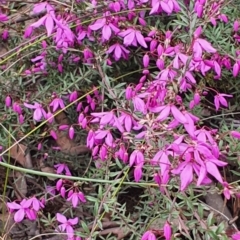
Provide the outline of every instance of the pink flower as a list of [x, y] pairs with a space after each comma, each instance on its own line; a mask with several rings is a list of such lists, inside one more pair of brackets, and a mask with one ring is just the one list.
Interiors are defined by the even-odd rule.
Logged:
[[116, 34], [120, 31], [115, 25], [105, 18], [101, 18], [103, 19], [98, 19], [95, 23], [89, 26], [90, 29], [95, 31], [101, 29], [102, 27], [102, 35], [103, 39], [108, 41], [110, 38], [112, 34], [112, 31]]
[[13, 103], [13, 107], [12, 107], [14, 112], [18, 113], [20, 116], [22, 114], [22, 110], [20, 106], [17, 102], [15, 102]]
[[32, 34], [33, 30], [33, 27], [32, 26], [28, 26], [25, 30], [24, 32], [24, 36], [25, 38], [29, 38]]
[[73, 91], [69, 96], [69, 100], [70, 102], [74, 102], [78, 97], [78, 95], [77, 91]]
[[70, 192], [69, 190], [67, 201], [71, 201], [73, 206], [73, 207], [77, 207], [77, 206], [79, 202], [79, 201], [85, 203], [86, 201], [85, 197], [83, 193], [79, 191], [80, 192], [74, 192], [71, 190]]
[[36, 121], [40, 121], [42, 118], [43, 116], [46, 120], [46, 117], [47, 119], [46, 112], [42, 107], [42, 105], [36, 102], [35, 101], [34, 105], [28, 104], [29, 103], [24, 103], [24, 106], [30, 109], [34, 109], [33, 118]]
[[68, 25], [68, 23], [62, 19], [60, 19], [60, 20], [56, 22], [56, 33], [54, 39], [56, 43], [57, 49], [60, 49], [64, 52], [62, 53], [67, 53], [68, 48], [69, 46], [73, 46], [75, 37], [74, 33], [72, 31]]
[[57, 135], [55, 131], [54, 130], [50, 130], [50, 134], [56, 141], [57, 139]]
[[142, 164], [139, 164], [135, 166], [134, 171], [134, 178], [136, 182], [139, 182], [142, 177], [143, 172], [142, 171]]
[[143, 36], [139, 30], [137, 30], [130, 28], [118, 34], [120, 36], [124, 38], [124, 45], [129, 46], [131, 45], [137, 47], [139, 43], [142, 47], [147, 48], [147, 45]]
[[129, 132], [131, 131], [133, 124], [133, 120], [131, 116], [130, 115], [123, 112], [122, 112], [120, 117], [118, 118], [121, 124], [124, 124], [126, 131]]
[[47, 31], [47, 35], [48, 37], [52, 34], [54, 26], [54, 21], [56, 20], [54, 12], [50, 11], [52, 12], [46, 14], [46, 15], [41, 18], [36, 22], [30, 25], [31, 27], [36, 28], [41, 27], [39, 26], [43, 25], [45, 26]]
[[12, 105], [12, 101], [10, 96], [7, 96], [5, 99], [5, 103], [6, 107], [10, 107]]
[[166, 240], [170, 240], [171, 239], [172, 233], [171, 228], [168, 222], [168, 220], [164, 225], [164, 236]]
[[125, 164], [128, 160], [128, 153], [124, 145], [122, 143], [119, 149], [115, 154], [116, 154], [116, 158], [117, 157], [123, 161]]
[[168, 183], [169, 179], [169, 171], [165, 171], [162, 177], [160, 174], [161, 173], [157, 173], [153, 175], [155, 176], [153, 177], [155, 182], [159, 185], [159, 188], [162, 194], [166, 193], [165, 192], [165, 188], [162, 186], [165, 185]]
[[65, 170], [65, 175], [70, 176], [72, 175], [67, 165], [63, 163], [61, 164], [57, 164], [53, 166], [57, 169], [57, 174], [60, 174], [64, 172]]
[[156, 236], [151, 232], [153, 231], [148, 231], [144, 233], [141, 239], [142, 240], [156, 240], [157, 239]]
[[139, 150], [134, 150], [131, 154], [129, 159], [129, 163], [130, 167], [134, 165], [134, 164], [140, 166], [140, 165], [143, 166], [144, 162], [144, 157], [143, 153]]
[[216, 51], [216, 49], [212, 47], [210, 43], [204, 39], [199, 38], [195, 40], [193, 46], [193, 50], [195, 54], [195, 57], [200, 58], [201, 58], [203, 50], [204, 50], [208, 53], [215, 53]]
[[48, 105], [52, 107], [53, 107], [53, 112], [55, 112], [60, 106], [60, 108], [64, 108], [65, 106], [63, 100], [60, 98], [54, 98], [53, 101]]
[[240, 139], [240, 132], [236, 131], [231, 131], [230, 133], [232, 137], [239, 139]]
[[227, 182], [223, 182], [222, 184], [224, 188], [223, 190], [223, 194], [228, 201], [230, 199], [232, 194], [233, 194], [233, 191], [231, 190], [232, 188]]
[[138, 111], [144, 114], [146, 114], [147, 110], [146, 111], [146, 106], [144, 102], [140, 97], [136, 96], [132, 98], [132, 100], [134, 107], [134, 111]]
[[8, 19], [7, 15], [0, 13], [0, 22], [8, 21]]
[[69, 132], [69, 138], [72, 139], [74, 138], [74, 134], [75, 132], [73, 127], [71, 126], [70, 125]]
[[240, 25], [238, 20], [235, 20], [233, 26], [234, 31], [237, 32], [238, 32], [239, 28]]
[[10, 210], [10, 211], [17, 210], [15, 214], [14, 213], [14, 218], [15, 222], [21, 222], [24, 218], [25, 214], [30, 220], [35, 220], [37, 216], [36, 215], [36, 211], [40, 210], [39, 209], [44, 207], [45, 206], [34, 197], [31, 200], [31, 198], [27, 200], [25, 199], [23, 199], [19, 204], [15, 203], [17, 202], [7, 203], [7, 205]]
[[235, 78], [238, 74], [240, 69], [240, 61], [237, 61], [233, 66], [233, 75]]
[[239, 240], [240, 238], [240, 231], [236, 233], [231, 236], [232, 238], [232, 240]]
[[187, 123], [187, 120], [183, 113], [174, 105], [169, 104], [169, 105], [162, 106], [153, 108], [150, 110], [155, 113], [161, 112], [160, 113], [156, 119], [156, 120], [160, 121], [164, 121], [169, 116], [170, 112], [171, 112], [174, 118], [179, 122], [183, 124]]
[[150, 12], [150, 15], [156, 13], [158, 13], [160, 9], [167, 13], [167, 14], [171, 14], [174, 10], [176, 12], [180, 11], [180, 7], [177, 1], [175, 0], [168, 0], [164, 1], [160, 0], [152, 0], [152, 4], [151, 2], [152, 8]]
[[2, 39], [6, 41], [8, 39], [9, 35], [9, 31], [6, 29], [4, 29], [2, 33]]
[[214, 103], [217, 111], [219, 109], [220, 105], [220, 104], [225, 107], [228, 107], [228, 104], [225, 98], [223, 97], [233, 97], [232, 95], [226, 94], [220, 94], [220, 93], [214, 96]]
[[77, 223], [78, 225], [78, 217], [77, 217], [73, 219], [68, 219], [67, 221], [67, 218], [63, 215], [59, 213], [57, 213], [56, 216], [57, 221], [61, 223], [58, 227], [58, 228], [61, 232], [65, 232], [65, 230], [67, 234], [69, 239], [72, 239], [74, 236], [74, 231], [72, 226], [76, 225]]
[[112, 53], [113, 51], [114, 53], [114, 58], [117, 62], [122, 56], [124, 59], [128, 59], [128, 54], [129, 56], [130, 51], [125, 48], [125, 47], [118, 43], [114, 43], [116, 44], [111, 45], [107, 51], [105, 52], [108, 54]]

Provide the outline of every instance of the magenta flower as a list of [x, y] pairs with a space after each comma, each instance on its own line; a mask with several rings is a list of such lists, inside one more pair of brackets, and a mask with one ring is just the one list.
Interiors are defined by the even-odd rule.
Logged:
[[137, 165], [136, 165], [134, 169], [134, 178], [136, 182], [139, 182], [142, 177], [143, 172], [142, 171], [142, 164], [141, 163]]
[[143, 166], [144, 162], [144, 156], [142, 152], [143, 151], [138, 150], [134, 150], [131, 154], [129, 159], [129, 163], [130, 167], [134, 165], [134, 164], [140, 166], [140, 165]]
[[99, 151], [99, 156], [102, 161], [106, 160], [108, 151], [106, 146], [104, 145], [102, 145]]
[[73, 192], [73, 190], [71, 190], [70, 192], [69, 190], [67, 201], [71, 201], [73, 206], [73, 207], [77, 207], [77, 206], [79, 202], [79, 201], [85, 203], [86, 201], [85, 197], [83, 193], [79, 191], [80, 192]]
[[24, 199], [20, 204], [19, 204], [15, 202], [9, 203], [7, 203], [7, 205], [11, 212], [13, 210], [17, 210], [17, 211], [14, 216], [15, 223], [16, 222], [21, 222], [23, 219], [27, 210], [29, 210], [29, 209], [31, 205], [31, 201], [27, 200]]
[[60, 106], [60, 108], [64, 108], [65, 106], [63, 100], [60, 98], [54, 98], [53, 101], [48, 105], [52, 107], [53, 107], [53, 112], [55, 112]]
[[161, 185], [166, 185], [169, 181], [169, 171], [165, 171], [163, 175], [164, 176], [160, 176], [160, 173], [158, 173], [154, 174], [154, 178], [153, 176], [155, 182], [159, 185], [159, 188], [162, 194], [166, 193], [165, 192], [165, 188]]
[[75, 36], [74, 34], [66, 22], [62, 19], [60, 19], [60, 20], [56, 22], [56, 33], [54, 39], [55, 40], [57, 49], [60, 49], [64, 52], [62, 53], [67, 53], [68, 48], [69, 46], [73, 46], [75, 38]]
[[10, 96], [7, 96], [5, 99], [5, 103], [6, 107], [10, 107], [12, 105], [12, 101]]
[[151, 161], [152, 166], [153, 165], [157, 165], [157, 163], [160, 167], [162, 177], [163, 176], [165, 172], [170, 170], [171, 164], [169, 160], [169, 155], [173, 155], [172, 152], [173, 151], [165, 150], [161, 150], [157, 152]]
[[12, 107], [14, 112], [18, 113], [20, 116], [22, 114], [22, 110], [20, 106], [17, 102], [15, 102], [13, 103], [13, 107]]
[[37, 212], [41, 209], [45, 208], [44, 207], [44, 204], [39, 200], [35, 197], [33, 197], [28, 200], [31, 201], [32, 208]]
[[14, 218], [15, 222], [20, 222], [24, 219], [25, 215], [31, 220], [35, 220], [37, 217], [36, 212], [40, 210], [42, 208], [44, 208], [44, 204], [34, 197], [33, 198], [27, 199], [28, 200], [24, 199], [19, 204], [15, 202], [9, 203], [7, 203], [7, 205], [11, 212], [15, 210], [17, 210], [15, 214], [14, 213]]
[[141, 240], [156, 240], [157, 239], [156, 236], [151, 232], [153, 231], [148, 230], [150, 231], [145, 232], [142, 237]]
[[220, 104], [225, 107], [228, 107], [228, 104], [225, 98], [223, 97], [233, 97], [232, 95], [226, 94], [220, 94], [220, 93], [214, 96], [214, 103], [217, 111], [219, 109], [220, 105]]
[[223, 190], [223, 194], [226, 199], [229, 200], [230, 199], [232, 194], [233, 194], [233, 191], [231, 190], [232, 188], [227, 182], [223, 182], [223, 184], [222, 184], [224, 188]]
[[147, 111], [146, 106], [144, 102], [140, 97], [136, 96], [132, 98], [133, 106], [134, 104], [134, 111], [138, 111], [144, 114], [146, 114]]
[[239, 240], [240, 238], [240, 231], [236, 233], [231, 236], [232, 240]]
[[88, 146], [91, 150], [93, 148], [95, 141], [95, 131], [94, 133], [91, 129], [88, 133], [87, 140], [87, 148]]
[[69, 132], [69, 138], [72, 139], [74, 138], [74, 135], [75, 131], [73, 127], [71, 126], [70, 125]]
[[61, 174], [61, 173], [65, 172], [65, 175], [70, 176], [72, 175], [67, 165], [63, 163], [61, 164], [57, 164], [53, 166], [57, 169], [56, 172], [57, 170], [57, 174]]
[[0, 13], [0, 22], [8, 21], [8, 19], [7, 15]]
[[55, 15], [55, 13], [53, 7], [46, 2], [38, 4], [36, 4], [33, 10], [34, 13], [39, 13], [45, 10], [45, 9], [47, 10], [47, 14], [41, 18], [36, 22], [30, 25], [30, 27], [37, 28], [43, 25], [44, 26], [46, 27], [47, 32], [47, 36], [49, 36], [52, 34], [54, 26], [54, 22], [57, 21]]
[[133, 120], [131, 116], [130, 115], [123, 112], [122, 112], [120, 117], [117, 119], [119, 120], [121, 124], [123, 124], [127, 132], [130, 132], [132, 128], [133, 124]]
[[116, 44], [111, 45], [107, 51], [105, 52], [108, 54], [113, 53], [111, 52], [115, 53], [113, 54], [114, 56], [114, 58], [117, 62], [122, 56], [124, 59], [128, 59], [128, 54], [131, 52], [125, 48], [125, 47], [118, 43], [114, 43]]
[[54, 10], [52, 6], [46, 2], [41, 2], [43, 3], [39, 3], [35, 4], [32, 11], [34, 12], [32, 13], [38, 14], [44, 12], [46, 10], [48, 11], [46, 12], [52, 11]]
[[198, 38], [194, 41], [193, 48], [193, 49], [195, 56], [195, 57], [200, 58], [202, 57], [202, 54], [203, 50], [207, 52], [208, 53], [215, 53], [216, 51], [216, 49], [212, 47], [210, 43], [204, 39]]
[[28, 104], [29, 103], [24, 103], [24, 106], [30, 109], [34, 109], [33, 118], [35, 121], [39, 121], [44, 117], [46, 120], [47, 116], [46, 112], [43, 108], [42, 105], [36, 102], [35, 101], [34, 105]]
[[6, 29], [4, 29], [2, 33], [2, 39], [6, 41], [8, 39], [9, 35], [9, 31]]
[[47, 112], [46, 115], [45, 119], [48, 120], [49, 123], [52, 123], [54, 119], [54, 117], [52, 113], [51, 112]]
[[58, 228], [61, 232], [65, 232], [65, 230], [67, 234], [69, 239], [72, 239], [74, 236], [74, 231], [72, 226], [76, 225], [77, 223], [78, 225], [78, 217], [77, 217], [73, 219], [68, 219], [67, 221], [67, 218], [63, 215], [59, 213], [57, 213], [56, 216], [57, 221], [61, 223], [58, 227]]
[[116, 157], [117, 157], [123, 161], [125, 163], [127, 163], [128, 159], [128, 153], [124, 145], [122, 143], [118, 151], [115, 153]]
[[240, 69], [240, 61], [237, 61], [233, 66], [233, 75], [235, 78], [238, 74]]
[[231, 131], [230, 133], [232, 137], [239, 139], [240, 139], [240, 132], [236, 131]]
[[105, 18], [101, 18], [103, 19], [98, 19], [95, 23], [89, 26], [90, 29], [95, 31], [101, 29], [102, 27], [102, 35], [103, 39], [108, 41], [110, 38], [112, 34], [112, 31], [116, 34], [120, 31], [115, 25]]
[[50, 130], [50, 134], [56, 141], [58, 137], [57, 136], [56, 132], [54, 130]]
[[164, 232], [164, 236], [166, 240], [170, 240], [172, 235], [171, 227], [170, 226], [168, 222], [168, 220], [164, 225], [164, 230], [163, 228]]
[[74, 102], [78, 97], [78, 92], [77, 91], [73, 91], [69, 96], [69, 100], [70, 102]]
[[165, 1], [159, 0], [152, 0], [152, 3], [151, 1], [152, 8], [150, 12], [150, 15], [155, 13], [159, 13], [160, 10], [162, 10], [168, 14], [171, 14], [173, 11], [178, 12], [180, 11], [180, 7], [177, 1], [175, 0], [163, 0]]
[[179, 122], [183, 124], [187, 123], [187, 120], [183, 113], [174, 105], [170, 104], [168, 105], [162, 106], [149, 109], [154, 113], [158, 113], [160, 112], [159, 116], [155, 119], [159, 121], [165, 121], [163, 120], [167, 119], [171, 112], [174, 118], [175, 119]]
[[124, 31], [119, 33], [118, 35], [124, 38], [124, 45], [129, 46], [131, 45], [137, 47], [139, 43], [142, 47], [147, 48], [147, 45], [143, 36], [139, 30], [135, 30], [135, 29], [130, 28]]

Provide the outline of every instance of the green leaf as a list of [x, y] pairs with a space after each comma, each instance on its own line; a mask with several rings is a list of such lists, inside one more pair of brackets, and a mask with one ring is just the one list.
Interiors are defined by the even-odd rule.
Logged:
[[226, 228], [226, 224], [225, 226], [224, 222], [221, 222], [219, 226], [218, 226], [216, 230], [216, 234], [222, 234]]
[[109, 208], [108, 204], [104, 203], [103, 202], [103, 207], [106, 213], [109, 213]]
[[214, 214], [215, 213], [211, 212], [208, 217], [207, 220], [207, 222], [208, 226], [212, 226], [212, 225], [214, 221], [213, 216], [214, 218]]

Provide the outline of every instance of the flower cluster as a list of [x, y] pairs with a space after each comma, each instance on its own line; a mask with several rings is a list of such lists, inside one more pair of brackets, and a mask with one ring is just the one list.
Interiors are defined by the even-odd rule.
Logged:
[[[27, 93], [21, 99], [7, 92], [5, 99], [5, 108], [16, 115], [20, 124], [25, 123], [25, 116], [31, 116], [34, 123], [46, 121], [49, 134], [55, 140], [59, 140], [57, 132], [67, 131], [69, 140], [75, 141], [77, 129], [87, 130], [86, 146], [92, 150], [92, 158], [98, 163], [117, 159], [134, 171], [132, 178], [137, 183], [149, 178], [157, 183], [162, 194], [167, 194], [167, 184], [174, 180], [180, 180], [179, 192], [187, 191], [189, 186], [200, 186], [216, 182], [222, 187], [225, 198], [229, 199], [236, 194], [221, 172], [228, 162], [221, 160], [222, 150], [219, 145], [219, 131], [203, 125], [198, 109], [202, 107], [202, 100], [211, 95], [213, 110], [217, 112], [229, 106], [228, 101], [234, 96], [214, 89], [199, 82], [211, 75], [214, 81], [220, 81], [225, 70], [235, 78], [239, 77], [240, 67], [240, 51], [232, 50], [234, 56], [224, 54], [217, 44], [206, 37], [208, 24], [216, 28], [220, 24], [232, 24], [233, 42], [240, 43], [239, 20], [230, 23], [227, 15], [223, 11], [224, 1], [217, 2], [204, 0], [188, 1], [166, 0], [130, 0], [104, 1], [104, 8], [97, 1], [93, 0], [86, 3], [86, 21], [78, 18], [77, 13], [62, 13], [50, 2], [41, 2], [34, 5], [32, 13], [39, 16], [38, 20], [25, 28], [24, 37], [30, 38], [43, 27], [47, 39], [41, 41], [42, 51], [31, 57], [22, 74], [25, 78], [37, 75], [49, 76], [49, 68], [54, 69], [60, 76], [66, 72], [65, 62], [72, 66], [83, 67], [75, 71], [89, 83], [88, 74], [94, 79], [101, 77], [102, 93], [92, 85], [92, 91], [80, 100], [80, 91], [76, 82], [60, 93], [53, 91], [48, 99], [40, 100]], [[31, 220], [35, 220], [39, 211], [44, 208], [44, 203], [33, 197], [28, 199], [24, 199], [19, 203], [7, 203], [10, 212], [14, 212], [14, 220], [19, 223], [26, 217]], [[78, 185], [68, 180], [58, 179], [53, 194], [57, 192], [75, 208], [86, 201], [85, 196]], [[135, 61], [141, 69], [133, 82], [115, 86], [108, 75], [119, 72], [119, 67], [127, 61]], [[74, 235], [74, 226], [78, 225], [79, 218], [68, 219], [58, 212], [55, 218], [60, 224], [56, 230], [67, 233], [69, 239], [81, 239]], [[182, 26], [160, 30], [158, 25], [152, 25], [158, 15], [168, 19], [171, 14], [177, 14], [177, 19], [184, 19]], [[58, 124], [54, 117], [58, 112], [66, 109], [69, 103], [77, 116], [76, 122]], [[65, 163], [56, 163], [55, 167], [57, 174], [63, 174], [70, 177], [73, 173]], [[173, 231], [169, 217], [163, 228], [163, 236], [168, 240], [172, 239]], [[142, 240], [158, 239], [151, 228], [143, 234]], [[240, 139], [240, 132], [233, 130], [228, 133], [233, 138]], [[8, 16], [0, 12], [0, 22], [8, 22]], [[50, 44], [54, 45], [57, 57], [51, 53]], [[1, 34], [4, 40], [8, 40], [8, 31]], [[189, 32], [188, 38], [183, 41], [183, 32]], [[91, 69], [85, 74], [84, 69]], [[65, 80], [58, 84], [65, 85]], [[82, 1], [75, 2], [80, 5]], [[109, 104], [109, 99], [114, 100]], [[42, 146], [38, 145], [38, 151]]]

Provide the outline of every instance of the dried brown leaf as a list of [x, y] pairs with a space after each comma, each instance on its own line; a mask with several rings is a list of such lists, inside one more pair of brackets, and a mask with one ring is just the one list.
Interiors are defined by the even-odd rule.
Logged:
[[[51, 173], [56, 174], [56, 170], [55, 172], [54, 168], [50, 167], [41, 167], [41, 171], [47, 173]], [[57, 179], [54, 177], [47, 177], [48, 179], [53, 181]]]
[[30, 153], [25, 154], [27, 149], [27, 147], [26, 146], [22, 144], [17, 144], [19, 145], [16, 145], [10, 149], [10, 156], [14, 159], [20, 164], [24, 167], [29, 169], [33, 167], [31, 158]]
[[15, 191], [15, 195], [16, 195], [18, 199], [22, 199], [22, 197], [25, 197], [27, 193], [27, 184], [26, 180], [25, 175], [24, 176], [21, 172], [15, 171], [14, 174], [14, 180], [15, 178], [14, 185], [16, 190]]
[[[68, 133], [64, 131], [62, 131], [56, 130], [57, 138], [56, 142], [59, 147], [60, 147], [62, 152], [67, 153], [72, 155], [83, 154], [90, 152], [90, 149], [84, 145], [79, 145], [69, 138]], [[65, 113], [64, 112], [60, 112], [60, 113], [56, 115], [55, 120], [59, 125], [68, 125], [70, 124], [68, 119]]]

